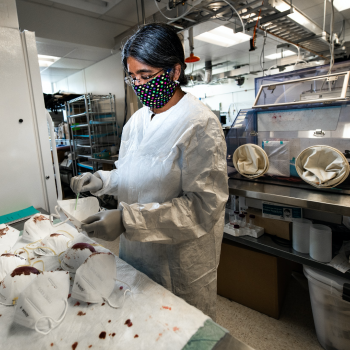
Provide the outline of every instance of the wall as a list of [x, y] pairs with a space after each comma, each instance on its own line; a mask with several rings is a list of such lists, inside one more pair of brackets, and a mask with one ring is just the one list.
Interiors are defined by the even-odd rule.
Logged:
[[227, 83], [215, 85], [197, 85], [193, 87], [185, 87], [184, 90], [199, 98], [208, 106], [213, 110], [220, 110], [220, 103], [222, 112], [227, 112], [231, 104], [234, 103], [234, 108], [237, 113], [240, 109], [247, 108], [251, 108], [255, 98], [255, 91], [254, 78], [261, 76], [260, 73], [256, 75], [249, 75], [245, 76], [245, 83], [241, 86], [237, 85], [234, 79], [229, 79]]
[[[231, 113], [236, 114], [239, 110], [252, 107], [255, 99], [255, 78], [262, 77], [262, 72], [259, 73], [244, 75], [245, 81], [242, 86], [237, 86], [235, 79], [229, 79], [225, 83], [219, 84], [196, 85], [192, 87], [187, 87], [183, 88], [185, 91], [190, 93], [201, 99], [201, 101], [213, 110], [220, 110], [227, 113], [231, 104]], [[320, 62], [312, 62], [305, 65], [301, 63], [296, 66], [292, 65], [285, 68], [285, 72], [293, 71], [294, 69], [298, 69], [325, 64], [323, 60]], [[279, 69], [269, 69], [264, 75], [274, 75], [280, 73]], [[295, 61], [295, 55], [292, 58], [288, 58], [283, 61], [284, 64]], [[257, 71], [261, 67], [255, 66], [250, 66], [251, 71]], [[272, 63], [270, 62], [266, 66], [271, 67]], [[216, 69], [215, 74], [220, 73]]]
[[122, 126], [124, 118], [124, 72], [122, 68], [120, 53], [117, 53], [89, 67], [54, 84], [54, 91], [56, 92], [60, 90], [72, 92], [80, 94], [90, 93], [103, 95], [110, 93], [115, 94], [116, 104], [117, 121], [119, 126]]

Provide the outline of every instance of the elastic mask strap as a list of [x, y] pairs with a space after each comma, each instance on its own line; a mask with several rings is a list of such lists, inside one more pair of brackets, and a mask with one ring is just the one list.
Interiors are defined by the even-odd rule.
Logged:
[[39, 240], [38, 240], [34, 242], [27, 244], [25, 248], [28, 249], [33, 250], [38, 248], [38, 246], [31, 248], [33, 247], [29, 247], [32, 245], [42, 241], [41, 239]]
[[[61, 323], [65, 317], [68, 309], [68, 303], [66, 299], [63, 299], [65, 303], [65, 309], [63, 313], [63, 314], [59, 320], [55, 320], [48, 316], [44, 316], [38, 319], [35, 324], [35, 330], [39, 333], [45, 335], [46, 335], [49, 333]], [[48, 319], [50, 324], [49, 329], [49, 330], [45, 332], [46, 331], [39, 330], [37, 326], [38, 322], [43, 318], [47, 318]], [[55, 323], [56, 323], [56, 325], [52, 325]]]
[[[54, 253], [55, 257], [57, 254], [53, 249], [49, 247], [39, 246], [34, 249], [44, 249], [42, 248], [50, 250]], [[51, 255], [41, 254], [42, 255], [46, 256], [50, 256]]]
[[67, 245], [67, 248], [71, 248], [73, 244], [73, 239], [72, 239], [68, 241], [66, 245]]
[[129, 285], [126, 283], [120, 280], [116, 279], [116, 281], [118, 281], [124, 284], [126, 284], [129, 288], [124, 291], [124, 296], [123, 300], [122, 305], [118, 306], [116, 305], [112, 305], [108, 299], [107, 298], [103, 298], [104, 301], [111, 307], [117, 309], [123, 307], [123, 306], [125, 302], [125, 297], [127, 292], [130, 292], [132, 295], [132, 291], [130, 285]]
[[43, 269], [41, 270], [37, 269], [42, 272], [45, 271], [45, 267], [44, 262], [43, 260], [38, 260], [36, 261], [30, 266], [34, 267], [35, 264], [41, 262], [43, 266]]
[[74, 236], [68, 232], [64, 230], [57, 230], [57, 232], [64, 232], [70, 236], [72, 240], [73, 238], [74, 240]]
[[62, 260], [60, 258], [61, 255], [65, 253], [65, 251], [61, 252], [58, 256], [58, 260], [61, 265]]
[[25, 266], [30, 266], [30, 259], [29, 252], [24, 248], [19, 248], [15, 250], [14, 253], [16, 255], [20, 256], [20, 254], [17, 254], [17, 251], [22, 250], [24, 250], [27, 255], [27, 257], [28, 265], [22, 265]]

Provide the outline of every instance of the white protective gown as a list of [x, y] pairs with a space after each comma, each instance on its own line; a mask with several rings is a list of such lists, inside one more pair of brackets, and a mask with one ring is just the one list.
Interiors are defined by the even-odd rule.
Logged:
[[123, 208], [123, 220], [126, 231], [121, 237], [120, 248], [120, 257], [125, 261], [215, 320], [216, 316], [217, 275], [224, 225], [225, 204], [228, 198], [228, 183], [226, 161], [226, 144], [223, 132], [218, 119], [209, 108], [188, 92], [177, 104], [167, 111], [151, 118], [152, 113], [148, 107], [144, 107], [136, 112], [124, 127], [122, 137], [119, 159], [116, 163], [116, 171], [97, 171], [103, 182], [103, 188], [94, 194], [98, 196], [104, 194], [114, 195], [118, 197], [120, 208]]

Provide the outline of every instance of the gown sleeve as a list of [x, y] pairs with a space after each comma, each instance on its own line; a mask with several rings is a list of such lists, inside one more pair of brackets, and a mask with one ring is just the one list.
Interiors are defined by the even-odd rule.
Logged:
[[183, 155], [182, 170], [182, 192], [181, 196], [164, 203], [153, 203], [143, 204], [135, 203], [130, 205], [124, 202], [119, 203], [123, 210], [123, 222], [126, 229], [125, 236], [129, 241], [150, 242], [168, 244], [175, 244], [198, 238], [210, 232], [221, 217], [228, 198], [228, 182], [226, 160], [226, 143], [220, 124], [214, 118], [210, 116], [207, 123], [190, 134], [188, 138], [184, 143], [182, 149]]

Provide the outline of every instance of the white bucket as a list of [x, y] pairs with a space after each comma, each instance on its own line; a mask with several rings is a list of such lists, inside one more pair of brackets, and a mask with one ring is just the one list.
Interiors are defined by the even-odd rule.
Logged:
[[319, 270], [308, 267], [304, 265], [304, 273], [308, 280], [310, 296], [317, 337], [322, 347], [327, 350], [350, 350], [350, 303], [342, 299], [343, 289], [344, 283], [350, 283], [347, 279], [323, 272]]

